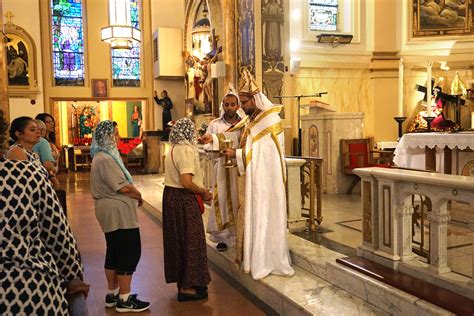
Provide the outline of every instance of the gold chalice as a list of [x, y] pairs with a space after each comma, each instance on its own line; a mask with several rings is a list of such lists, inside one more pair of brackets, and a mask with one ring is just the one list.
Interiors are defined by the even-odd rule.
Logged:
[[[224, 141], [223, 139], [223, 149], [224, 151], [227, 149], [231, 149], [233, 145], [233, 140], [229, 139], [225, 139]], [[232, 158], [226, 155], [225, 154], [226, 159], [224, 164], [224, 168], [231, 168], [235, 167], [232, 161]]]

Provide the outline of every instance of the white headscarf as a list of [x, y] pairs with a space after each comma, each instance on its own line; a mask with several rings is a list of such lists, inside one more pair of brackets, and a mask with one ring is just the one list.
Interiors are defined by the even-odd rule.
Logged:
[[99, 152], [103, 152], [111, 156], [118, 165], [124, 174], [127, 180], [131, 184], [133, 184], [133, 180], [131, 175], [125, 166], [118, 150], [116, 141], [115, 136], [115, 127], [112, 121], [108, 120], [100, 122], [93, 133], [93, 138], [90, 151], [92, 157]]
[[171, 130], [169, 136], [169, 140], [173, 145], [182, 144], [186, 144], [195, 145], [197, 140], [195, 126], [191, 119], [185, 117], [176, 121]]
[[223, 106], [224, 104], [224, 99], [229, 96], [234, 96], [237, 100], [238, 106], [239, 104], [239, 108], [236, 112], [237, 114], [240, 118], [244, 118], [246, 115], [244, 111], [242, 110], [241, 105], [240, 99], [237, 93], [233, 88], [234, 87], [230, 86], [228, 92], [224, 96], [221, 101], [220, 106], [220, 118], [223, 118], [225, 113]]
[[261, 92], [258, 92], [253, 96], [255, 99], [256, 107], [262, 111], [268, 110], [275, 105]]

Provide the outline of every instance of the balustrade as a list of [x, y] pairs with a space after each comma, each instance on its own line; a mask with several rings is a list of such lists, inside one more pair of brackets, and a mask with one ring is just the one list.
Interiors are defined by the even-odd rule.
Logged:
[[[449, 200], [471, 204], [474, 217], [474, 177], [459, 176], [393, 168], [355, 168], [354, 173], [361, 177], [362, 185], [363, 243], [358, 249], [359, 255], [434, 283], [474, 299], [474, 262], [472, 276], [468, 278], [458, 274], [454, 275], [448, 265], [448, 226], [450, 219], [448, 206]], [[431, 211], [426, 215], [429, 222], [429, 257], [428, 264], [420, 261], [413, 252], [413, 217], [414, 207], [412, 201], [412, 195], [422, 196], [431, 202]], [[474, 222], [470, 222], [469, 228], [474, 232]], [[474, 241], [472, 255], [474, 259]]]

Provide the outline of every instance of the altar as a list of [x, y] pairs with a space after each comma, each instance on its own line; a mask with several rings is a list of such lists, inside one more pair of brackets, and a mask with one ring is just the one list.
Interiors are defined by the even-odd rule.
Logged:
[[405, 134], [400, 140], [394, 152], [394, 162], [397, 167], [428, 170], [435, 171], [439, 173], [455, 174], [459, 175], [474, 176], [474, 132], [460, 132], [458, 133], [417, 133]]

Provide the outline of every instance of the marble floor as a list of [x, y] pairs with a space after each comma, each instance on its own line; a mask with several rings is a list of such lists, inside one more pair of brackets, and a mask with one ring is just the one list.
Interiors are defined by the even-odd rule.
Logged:
[[[362, 233], [361, 204], [360, 193], [354, 193], [351, 195], [341, 194], [337, 195], [331, 194], [322, 194], [323, 221], [315, 234], [306, 230], [295, 235], [311, 241], [348, 256], [355, 256], [357, 247], [362, 244]], [[452, 220], [449, 225], [448, 230], [448, 263], [453, 272], [469, 277], [472, 277], [472, 261], [473, 256], [472, 244], [473, 236], [472, 232], [468, 229], [466, 224]], [[137, 185], [146, 192], [152, 191], [156, 193], [161, 192], [163, 185], [163, 175], [141, 175], [135, 177], [137, 180]], [[427, 253], [429, 245], [429, 224], [425, 221], [424, 238], [424, 252]], [[160, 194], [146, 195], [151, 198], [148, 202], [153, 205], [161, 205], [161, 198]], [[415, 234], [414, 241], [420, 241], [421, 229], [415, 226]], [[419, 256], [420, 261], [426, 261], [426, 258]], [[303, 211], [303, 215], [307, 214], [307, 211]]]
[[[185, 315], [190, 314], [219, 315], [226, 309], [226, 315], [240, 315], [245, 312], [252, 316], [268, 313], [268, 309], [243, 291], [244, 295], [228, 284], [229, 280], [224, 278], [220, 274], [212, 273], [213, 283], [210, 291], [220, 299], [209, 299], [206, 303], [185, 305], [176, 302], [174, 285], [167, 286], [163, 280], [162, 269], [161, 226], [144, 213], [140, 212], [140, 220], [143, 226], [143, 230], [147, 237], [144, 245], [142, 270], [137, 273], [137, 290], [153, 302], [151, 314], [156, 315]], [[94, 281], [95, 285], [91, 296], [87, 301], [92, 315], [109, 315], [114, 313], [102, 307], [103, 293], [105, 289], [105, 280], [102, 275], [102, 259], [104, 246], [101, 233], [93, 213], [92, 201], [88, 188], [88, 173], [71, 173], [66, 177], [65, 188], [73, 195], [68, 195], [70, 210], [77, 209], [78, 205], [85, 207], [87, 211], [70, 211], [70, 219], [80, 244], [86, 266], [86, 277]], [[355, 193], [351, 195], [323, 195], [323, 222], [316, 233], [305, 231], [295, 234], [299, 237], [289, 237], [295, 242], [294, 238], [301, 237], [348, 256], [356, 255], [356, 247], [362, 243], [360, 196]], [[453, 271], [469, 277], [472, 273], [472, 235], [463, 224], [451, 222], [448, 232], [449, 264]], [[134, 175], [135, 184], [142, 193], [148, 205], [161, 209], [161, 200], [163, 185], [163, 175]], [[221, 298], [227, 301], [227, 297], [240, 303], [230, 305], [239, 307], [237, 313], [231, 308], [227, 309], [219, 304]], [[426, 249], [429, 241], [428, 229], [424, 230]], [[415, 240], [421, 236], [420, 228], [416, 228]], [[203, 219], [206, 220], [206, 212]]]
[[[272, 314], [272, 311], [258, 301], [251, 297], [223, 274], [211, 269], [212, 282], [209, 286], [209, 298], [203, 301], [179, 303], [176, 299], [177, 290], [175, 284], [166, 284], [164, 278], [162, 238], [161, 226], [141, 209], [139, 213], [139, 221], [141, 226], [142, 256], [132, 283], [132, 291], [139, 294], [141, 299], [152, 302], [150, 310], [141, 314], [148, 315], [261, 315]], [[92, 285], [87, 301], [88, 312], [91, 316], [102, 315], [116, 315], [114, 308], [105, 308], [104, 301], [107, 286], [103, 270], [105, 243], [102, 231], [95, 217], [94, 202], [89, 190], [89, 175], [85, 172], [71, 173], [60, 177], [63, 189], [67, 189], [68, 217], [79, 246], [85, 270], [85, 281]]]
[[[323, 194], [322, 198], [323, 212], [323, 221], [316, 234], [307, 231], [296, 234], [306, 239], [325, 246], [330, 249], [344, 254], [348, 256], [354, 256], [358, 245], [362, 244], [362, 227], [360, 194], [355, 193], [351, 195], [340, 194], [340, 195]], [[467, 277], [472, 277], [473, 246], [472, 248], [473, 233], [469, 229], [465, 223], [453, 220], [451, 220], [448, 227], [448, 264], [452, 271]], [[424, 243], [423, 247], [416, 243], [414, 247], [424, 250], [418, 252], [427, 254], [429, 250], [429, 224], [425, 217], [424, 228], [415, 226], [415, 235], [413, 240], [418, 243], [421, 241], [421, 233], [424, 237]], [[428, 261], [421, 253], [418, 260], [425, 262]], [[454, 208], [450, 212], [457, 212]]]

